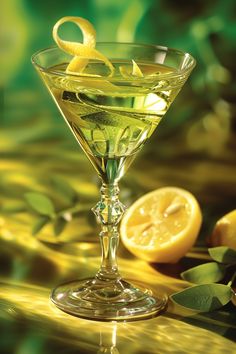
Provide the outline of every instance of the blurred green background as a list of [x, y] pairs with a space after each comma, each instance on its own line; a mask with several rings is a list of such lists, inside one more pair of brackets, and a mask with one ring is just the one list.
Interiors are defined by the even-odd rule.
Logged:
[[[2, 10], [0, 15], [2, 30], [0, 35], [1, 63], [2, 72], [0, 81], [1, 103], [1, 116], [0, 147], [3, 158], [2, 171], [0, 180], [2, 205], [9, 197], [13, 202], [22, 199], [23, 194], [29, 190], [43, 190], [52, 174], [65, 175], [78, 190], [83, 189], [81, 179], [91, 182], [87, 192], [93, 194], [94, 172], [66, 127], [48, 93], [31, 65], [30, 58], [34, 51], [54, 44], [51, 35], [52, 27], [59, 18], [67, 15], [82, 16], [92, 22], [96, 29], [98, 41], [132, 41], [159, 44], [190, 52], [197, 59], [197, 65], [190, 78], [164, 119], [157, 132], [142, 152], [122, 182], [125, 202], [129, 203], [145, 192], [163, 185], [175, 185], [188, 189], [195, 194], [204, 210], [207, 223], [206, 236], [216, 219], [234, 208], [236, 191], [235, 182], [235, 100], [236, 10], [235, 0], [222, 1], [198, 0], [193, 2], [162, 0], [71, 0], [54, 2], [50, 1], [8, 0], [1, 4]], [[66, 36], [81, 39], [81, 35], [73, 26], [65, 28]], [[144, 173], [146, 169], [150, 169], [150, 177]], [[80, 176], [80, 183], [76, 180], [76, 176]], [[98, 199], [98, 188], [95, 193]]]
[[[97, 39], [101, 41], [136, 41], [163, 45], [188, 51], [197, 59], [197, 65], [191, 76], [158, 128], [157, 132], [140, 153], [120, 184], [122, 202], [128, 205], [146, 192], [167, 185], [179, 186], [192, 192], [200, 203], [203, 213], [203, 224], [197, 245], [206, 246], [206, 241], [217, 219], [234, 208], [236, 204], [236, 160], [235, 155], [236, 103], [236, 2], [232, 0], [197, 0], [193, 1], [155, 0], [72, 0], [60, 1], [7, 0], [1, 1], [0, 22], [0, 218], [0, 277], [1, 281], [0, 302], [0, 352], [17, 354], [94, 353], [98, 351], [99, 327], [69, 318], [48, 305], [48, 296], [51, 288], [60, 282], [75, 278], [91, 276], [96, 271], [100, 261], [98, 239], [99, 228], [89, 210], [98, 200], [100, 184], [92, 167], [71, 135], [44, 86], [31, 64], [30, 57], [37, 50], [54, 44], [51, 35], [52, 27], [59, 18], [68, 15], [86, 17], [97, 29]], [[129, 333], [124, 327], [124, 337], [119, 338], [118, 345], [127, 352], [126, 348], [133, 345], [135, 349], [130, 351], [142, 353], [139, 342], [153, 350], [158, 348], [166, 354], [174, 346], [173, 351], [187, 344], [185, 352], [192, 352], [194, 327], [188, 328], [182, 322], [160, 316], [156, 327], [148, 320], [143, 326], [131, 325]], [[170, 268], [146, 263], [134, 258], [120, 245], [119, 253], [120, 267], [125, 276], [142, 278], [153, 284], [164, 283], [170, 293], [182, 287], [181, 281], [177, 279], [184, 263], [173, 265], [171, 277], [163, 278]], [[59, 216], [63, 213], [64, 219], [46, 220], [27, 205], [24, 195], [29, 192], [39, 192], [49, 197]], [[223, 326], [218, 327], [208, 320], [201, 319], [195, 324], [235, 339], [234, 332], [227, 334], [226, 313], [222, 313], [216, 322], [223, 321]], [[209, 342], [209, 331], [195, 338], [203, 351]], [[72, 27], [65, 27], [66, 35], [81, 39], [80, 33]], [[211, 340], [221, 353], [231, 349], [221, 348], [219, 336]], [[192, 255], [185, 257], [191, 266], [198, 256], [195, 249]]]
[[[235, 19], [236, 7], [234, 0], [228, 0], [227, 2], [198, 0], [191, 2], [164, 0], [125, 0], [115, 1], [111, 0], [61, 1], [56, 4], [52, 1], [44, 2], [39, 2], [27, 0], [10, 0], [2, 3], [1, 20], [1, 66], [4, 70], [1, 75], [1, 86], [5, 93], [6, 116], [4, 124], [15, 124], [30, 117], [32, 109], [34, 114], [40, 114], [40, 106], [44, 101], [44, 108], [51, 103], [45, 97], [41, 84], [36, 76], [30, 63], [30, 56], [37, 50], [54, 44], [51, 35], [52, 27], [59, 18], [66, 15], [82, 16], [92, 22], [96, 29], [98, 41], [132, 41], [159, 44], [188, 51], [197, 59], [198, 65], [192, 75], [188, 89], [181, 96], [180, 101], [175, 104], [175, 120], [182, 119], [188, 114], [188, 119], [201, 119], [207, 113], [213, 113], [221, 108], [225, 112], [230, 104], [234, 103], [235, 77], [235, 67], [234, 62], [235, 50], [236, 23]], [[73, 38], [80, 38], [75, 27], [69, 27], [70, 33], [75, 28], [75, 34]]]

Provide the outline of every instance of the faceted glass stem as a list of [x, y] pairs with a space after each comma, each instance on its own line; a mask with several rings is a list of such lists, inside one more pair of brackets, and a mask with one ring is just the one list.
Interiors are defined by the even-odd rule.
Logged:
[[114, 320], [118, 321], [140, 319], [152, 317], [161, 311], [165, 307], [167, 300], [165, 295], [158, 296], [154, 295], [150, 289], [146, 289], [142, 284], [130, 283], [121, 278], [118, 269], [116, 254], [119, 242], [119, 235], [118, 226], [124, 212], [125, 208], [118, 198], [119, 190], [117, 182], [102, 183], [101, 192], [101, 199], [92, 210], [95, 214], [102, 228], [100, 235], [100, 239], [102, 255], [100, 268], [94, 278], [75, 281], [63, 284], [53, 290], [51, 297], [52, 301], [61, 309], [64, 311], [77, 316], [97, 320], [110, 321]]
[[96, 275], [98, 279], [103, 281], [118, 280], [120, 277], [118, 270], [116, 255], [119, 242], [119, 236], [118, 225], [121, 219], [125, 209], [125, 206], [120, 202], [118, 198], [119, 192], [118, 184], [116, 183], [109, 184], [103, 183], [101, 189], [101, 199], [96, 205], [93, 209], [98, 221], [102, 224], [102, 230], [100, 233], [100, 240], [102, 252], [102, 257], [100, 269]]

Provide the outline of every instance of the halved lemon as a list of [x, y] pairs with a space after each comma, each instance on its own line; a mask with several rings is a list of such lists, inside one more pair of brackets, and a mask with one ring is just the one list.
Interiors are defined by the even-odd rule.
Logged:
[[195, 197], [189, 192], [183, 189], [175, 187], [163, 187], [147, 194], [138, 199], [127, 211], [122, 220], [120, 229], [121, 239], [128, 250], [136, 256], [147, 261], [163, 263], [175, 263], [188, 252], [195, 242], [201, 226], [202, 216], [199, 205]]

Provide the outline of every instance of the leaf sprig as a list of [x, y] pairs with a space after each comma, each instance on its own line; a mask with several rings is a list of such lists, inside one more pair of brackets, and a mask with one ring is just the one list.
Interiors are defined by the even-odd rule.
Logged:
[[56, 194], [59, 195], [62, 200], [65, 207], [59, 210], [57, 210], [56, 206], [54, 201], [46, 195], [42, 193], [36, 192], [29, 192], [24, 194], [25, 201], [30, 208], [37, 216], [37, 218], [32, 227], [32, 235], [38, 234], [44, 227], [50, 223], [53, 225], [54, 235], [57, 236], [61, 234], [65, 228], [67, 224], [71, 221], [75, 214], [81, 214], [88, 211], [91, 206], [83, 203], [79, 203], [79, 198], [75, 190], [62, 178], [58, 176], [53, 176], [51, 180], [52, 180], [53, 187]]
[[236, 269], [236, 250], [223, 246], [208, 249], [209, 254], [214, 261], [194, 267], [180, 274], [184, 280], [198, 284], [171, 295], [171, 299], [176, 303], [184, 307], [201, 312], [210, 312], [218, 309], [230, 302], [235, 297], [235, 293], [232, 286], [236, 277], [236, 270], [234, 273], [230, 281], [226, 284], [218, 284], [218, 282], [224, 279], [229, 268]]

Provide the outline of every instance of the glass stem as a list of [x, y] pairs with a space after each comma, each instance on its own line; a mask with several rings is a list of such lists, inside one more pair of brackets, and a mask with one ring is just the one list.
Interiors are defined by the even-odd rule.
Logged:
[[101, 189], [101, 199], [93, 209], [93, 213], [94, 212], [99, 222], [101, 223], [102, 229], [100, 233], [100, 240], [102, 252], [101, 266], [96, 276], [97, 279], [104, 281], [118, 280], [120, 277], [118, 270], [116, 255], [119, 242], [119, 236], [118, 225], [120, 221], [125, 209], [124, 205], [120, 202], [118, 198], [119, 190], [117, 183], [103, 183]]

